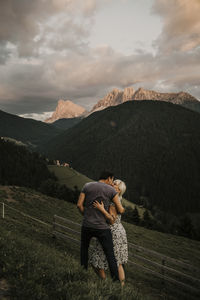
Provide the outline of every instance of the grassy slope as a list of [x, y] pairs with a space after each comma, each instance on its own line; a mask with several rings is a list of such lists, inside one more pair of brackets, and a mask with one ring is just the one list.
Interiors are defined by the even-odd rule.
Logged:
[[[49, 165], [48, 167], [50, 171], [54, 173], [58, 179], [59, 181], [59, 183], [64, 184], [68, 187], [72, 189], [75, 187], [73, 186], [77, 186], [79, 190], [81, 190], [84, 184], [93, 180], [89, 178], [73, 169], [73, 168], [53, 165]], [[135, 204], [123, 198], [123, 203], [125, 207], [129, 206], [133, 208], [135, 207]], [[145, 210], [137, 205], [136, 205], [138, 209], [139, 214], [142, 216]]]
[[[67, 242], [57, 241], [52, 239], [52, 228], [36, 222], [6, 207], [5, 212], [5, 219], [0, 218], [0, 249], [1, 253], [0, 258], [0, 265], [4, 265], [0, 273], [0, 278], [6, 278], [11, 287], [11, 292], [20, 299], [66, 299], [70, 295], [71, 299], [110, 299], [110, 294], [115, 295], [114, 299], [136, 299], [136, 294], [139, 293], [138, 299], [172, 299], [177, 299], [176, 296], [172, 297], [174, 290], [173, 286], [164, 289], [160, 280], [153, 276], [151, 276], [136, 268], [128, 265], [126, 269], [127, 279], [127, 284], [121, 296], [118, 284], [111, 284], [110, 280], [104, 283], [100, 282], [90, 268], [88, 273], [80, 269], [79, 262], [79, 247], [73, 245]], [[0, 195], [1, 200], [13, 207], [51, 224], [55, 214], [80, 222], [82, 218], [73, 204], [60, 200], [54, 199], [24, 188], [4, 187], [0, 187]], [[189, 262], [193, 265], [200, 267], [200, 243], [184, 238], [152, 231], [139, 227], [130, 224], [124, 223], [127, 233], [129, 241], [159, 252], [169, 256]]]

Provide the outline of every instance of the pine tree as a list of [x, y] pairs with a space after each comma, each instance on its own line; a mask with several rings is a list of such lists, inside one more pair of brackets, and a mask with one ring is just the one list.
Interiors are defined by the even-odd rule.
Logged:
[[151, 228], [152, 224], [151, 218], [148, 210], [146, 209], [143, 214], [143, 223], [145, 227], [150, 228]]
[[138, 225], [140, 222], [140, 218], [138, 210], [136, 206], [135, 207], [132, 213], [132, 219], [134, 224]]
[[192, 223], [192, 221], [189, 215], [185, 215], [180, 218], [179, 231], [180, 234], [186, 237], [191, 237], [189, 238], [193, 237], [194, 233], [194, 227]]

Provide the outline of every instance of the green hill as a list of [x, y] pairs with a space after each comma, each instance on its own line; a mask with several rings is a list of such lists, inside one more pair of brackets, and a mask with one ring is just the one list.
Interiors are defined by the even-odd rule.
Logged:
[[136, 203], [141, 203], [141, 199], [147, 199], [146, 205], [150, 207], [158, 208], [165, 212], [169, 212], [180, 216], [187, 212], [200, 212], [200, 171], [199, 167], [200, 161], [200, 115], [197, 113], [177, 105], [163, 102], [149, 101], [137, 101], [129, 102], [94, 113], [73, 127], [56, 137], [46, 144], [44, 150], [50, 157], [58, 159], [62, 161], [67, 161], [75, 169], [91, 178], [97, 179], [102, 169], [109, 169], [113, 171], [116, 177], [121, 178], [127, 183], [127, 192], [124, 196], [129, 200]]
[[[80, 192], [85, 183], [93, 181], [93, 180], [89, 178], [77, 171], [70, 167], [59, 166], [53, 165], [49, 165], [48, 167], [51, 173], [52, 171], [58, 179], [59, 183], [61, 184], [65, 184], [68, 188], [72, 189], [76, 186]], [[144, 212], [144, 208], [139, 207], [138, 205], [134, 203], [127, 200], [128, 199], [123, 198], [123, 205], [126, 207], [130, 206], [128, 207], [134, 208], [136, 205], [139, 212], [140, 216], [142, 216]]]
[[[127, 282], [125, 287], [122, 292], [118, 283], [113, 283], [109, 280], [102, 282], [98, 279], [91, 268], [86, 272], [80, 268], [79, 261], [79, 247], [67, 241], [55, 240], [52, 237], [52, 223], [54, 214], [70, 219], [76, 222], [80, 222], [82, 218], [78, 212], [76, 206], [68, 202], [48, 197], [29, 189], [10, 186], [0, 186], [0, 193], [1, 201], [5, 202], [5, 219], [0, 218], [0, 247], [1, 251], [0, 260], [0, 278], [6, 281], [12, 299], [90, 299], [133, 299], [143, 300], [148, 299], [152, 300], [163, 299], [179, 299], [181, 291], [172, 285], [163, 285], [161, 280], [129, 265], [126, 267]], [[152, 231], [126, 223], [124, 223], [127, 233], [128, 241], [183, 261], [190, 263], [196, 267], [200, 267], [200, 243], [196, 241]], [[43, 224], [27, 216], [28, 215], [47, 223]], [[187, 294], [185, 297], [181, 294], [181, 299], [189, 299]], [[20, 211], [24, 213], [23, 216]]]
[[41, 144], [41, 143], [45, 143], [51, 138], [62, 132], [61, 128], [56, 128], [55, 126], [44, 123], [40, 121], [35, 121], [37, 120], [23, 118], [15, 115], [4, 112], [0, 110], [0, 136], [5, 137], [13, 138], [26, 144], [30, 147], [32, 148], [37, 146]]
[[72, 189], [74, 189], [74, 188], [76, 185], [78, 189], [81, 190], [84, 184], [88, 182], [93, 181], [91, 179], [73, 169], [74, 168], [68, 167], [52, 165], [49, 165], [48, 167], [50, 171], [54, 173], [58, 179], [60, 184], [64, 184], [68, 187]]
[[68, 118], [60, 119], [52, 123], [52, 125], [58, 128], [65, 129], [65, 130], [72, 127], [77, 124], [82, 120], [82, 117], [77, 117], [73, 118]]

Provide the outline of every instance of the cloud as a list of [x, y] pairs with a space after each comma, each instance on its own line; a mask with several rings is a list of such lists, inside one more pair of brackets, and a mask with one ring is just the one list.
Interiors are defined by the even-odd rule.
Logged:
[[165, 92], [185, 90], [200, 99], [200, 87], [199, 80], [200, 76], [199, 25], [199, 0], [154, 0], [153, 12], [162, 18], [163, 26], [161, 34], [154, 42], [157, 49], [154, 55], [142, 49], [127, 56], [104, 44], [94, 48], [90, 47], [89, 38], [96, 11], [102, 6], [115, 0], [47, 0], [37, 0], [28, 2], [24, 0], [2, 0], [0, 4], [0, 62], [1, 66], [0, 75], [0, 99], [1, 109], [22, 115], [41, 119], [46, 117], [47, 112], [55, 110], [58, 98], [68, 99], [89, 109], [101, 98], [114, 87], [122, 88], [129, 86], [149, 88]]
[[47, 119], [51, 117], [53, 112], [44, 112], [39, 114], [35, 113], [21, 114], [19, 114], [20, 117], [33, 119], [41, 121], [45, 121]]
[[[2, 0], [0, 4], [0, 45], [6, 49], [7, 42], [13, 44], [17, 49], [19, 56], [26, 57], [39, 55], [42, 50], [46, 47], [56, 50], [59, 48], [69, 47], [70, 44], [74, 45], [73, 50], [78, 46], [78, 48], [81, 44], [81, 40], [88, 36], [87, 24], [84, 23], [86, 14], [88, 18], [94, 14], [96, 7], [96, 0], [42, 0], [29, 1], [25, 0]], [[79, 24], [76, 19], [77, 13], [79, 16]], [[79, 40], [80, 42], [76, 45], [75, 40]]]
[[158, 48], [158, 50], [164, 54], [170, 54], [175, 51], [187, 52], [194, 49], [200, 45], [200, 1], [198, 0], [155, 0], [153, 8], [153, 12], [157, 14], [162, 18], [163, 24], [163, 28], [161, 33], [155, 44]]
[[155, 88], [166, 92], [184, 90], [191, 92], [194, 96], [198, 96], [196, 86], [199, 86], [200, 70], [198, 62], [200, 61], [200, 52], [194, 51], [191, 56], [191, 52], [174, 53], [170, 56], [156, 55], [144, 52], [127, 56], [115, 52], [112, 48], [106, 46], [94, 49], [83, 54], [70, 52], [65, 56], [49, 55], [33, 62], [25, 61], [24, 64], [11, 64], [4, 65], [4, 72], [0, 76], [1, 87], [0, 90], [0, 98], [2, 103], [10, 109], [11, 107], [21, 114], [30, 112], [51, 111], [55, 109], [58, 98], [68, 99], [89, 109], [94, 104], [114, 87], [123, 88], [127, 86], [133, 86], [137, 87], [142, 86], [146, 88]]

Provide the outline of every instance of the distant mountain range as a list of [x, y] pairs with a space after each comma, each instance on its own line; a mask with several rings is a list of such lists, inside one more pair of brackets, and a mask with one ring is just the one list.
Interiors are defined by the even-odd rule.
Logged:
[[[150, 90], [146, 90], [141, 88], [135, 91], [132, 87], [127, 87], [122, 91], [116, 88], [109, 93], [102, 99], [95, 104], [90, 112], [88, 112], [82, 107], [73, 103], [73, 102], [69, 100], [65, 101], [63, 100], [59, 100], [56, 109], [51, 118], [48, 119], [44, 122], [52, 123], [60, 119], [66, 119], [70, 118], [70, 119], [78, 117], [82, 118], [86, 117], [95, 111], [99, 111], [111, 106], [115, 106], [123, 103], [129, 101], [137, 101], [150, 100], [170, 102], [171, 103], [181, 105], [192, 110], [200, 112], [200, 102], [196, 98], [185, 92], [173, 93], [162, 93]], [[66, 127], [67, 129], [70, 122], [66, 122]], [[62, 121], [62, 126], [64, 126], [64, 121]]]
[[194, 104], [199, 104], [200, 106], [200, 102], [195, 98], [188, 93], [184, 92], [174, 93], [162, 93], [150, 90], [146, 90], [142, 88], [137, 89], [136, 92], [133, 88], [129, 87], [130, 88], [125, 88], [124, 91], [118, 90], [120, 89], [115, 89], [108, 94], [95, 105], [91, 111], [92, 112], [104, 109], [110, 106], [115, 106], [123, 103], [127, 101], [136, 101], [149, 100], [162, 101], [169, 102], [175, 104], [177, 104], [188, 107], [188, 104], [191, 104], [191, 107]]
[[126, 199], [138, 203], [144, 198], [149, 199], [150, 204], [163, 210], [179, 214], [200, 211], [200, 171], [199, 167], [200, 163], [200, 115], [179, 105], [166, 102], [145, 100], [147, 101], [126, 101], [125, 103], [96, 112], [83, 119], [75, 126], [65, 131], [48, 142], [42, 149], [49, 157], [70, 163], [72, 167], [91, 178], [98, 178], [100, 171], [106, 168], [114, 171], [115, 175], [125, 181], [127, 185]]

